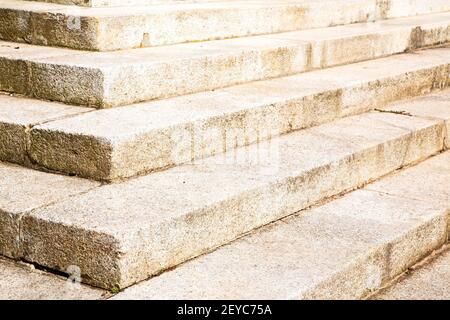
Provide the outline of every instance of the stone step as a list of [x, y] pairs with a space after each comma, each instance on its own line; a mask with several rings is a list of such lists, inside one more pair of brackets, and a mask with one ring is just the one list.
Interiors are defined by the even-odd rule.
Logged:
[[102, 108], [124, 105], [136, 102], [187, 94], [258, 80], [285, 76], [310, 70], [357, 62], [403, 52], [410, 49], [444, 43], [449, 40], [450, 12], [431, 15], [396, 19], [379, 22], [253, 37], [130, 50], [114, 52], [82, 52], [74, 50], [4, 42], [0, 42], [0, 90], [25, 94], [33, 97]]
[[[120, 8], [86, 8], [68, 7], [55, 4], [4, 0], [0, 6], [0, 16], [7, 20], [0, 24], [0, 36], [3, 40], [26, 42], [34, 44], [69, 47], [77, 49], [106, 51], [218, 39], [274, 33], [376, 20], [376, 7], [373, 0], [362, 0], [292, 1], [231, 1], [200, 3], [180, 3], [156, 6]], [[433, 11], [443, 11], [440, 5], [435, 5]], [[446, 4], [447, 10], [450, 10], [450, 5]]]
[[[429, 13], [449, 10], [449, 5], [447, 0], [369, 0], [363, 2], [367, 6], [376, 9], [376, 12], [383, 17], [395, 17]], [[32, 0], [34, 1], [54, 3], [69, 5], [74, 5], [86, 7], [113, 7], [136, 6], [142, 6], [160, 4], [167, 4], [180, 5], [188, 3], [216, 3], [225, 2], [225, 0]], [[226, 2], [243, 4], [254, 3], [269, 3], [273, 5], [279, 3], [292, 3], [307, 4], [320, 1], [314, 0], [277, 0], [275, 4], [273, 0], [246, 0], [245, 2], [241, 0], [228, 0]], [[360, 4], [363, 1], [346, 0], [347, 3], [351, 3], [355, 6]], [[320, 2], [328, 4], [327, 8], [332, 12], [330, 4], [331, 0], [321, 0]]]
[[289, 77], [252, 83], [219, 90], [119, 108], [104, 110], [96, 110], [16, 97], [0, 96], [0, 153], [1, 160], [107, 181], [113, 181], [190, 162], [297, 130], [327, 122], [340, 117], [365, 112], [375, 108], [381, 108], [390, 102], [444, 88], [449, 85], [450, 63], [450, 48], [422, 51], [305, 73]]
[[447, 89], [440, 93], [430, 95], [412, 100], [395, 103], [383, 108], [383, 110], [412, 116], [417, 116], [430, 119], [437, 119], [444, 120], [446, 124], [446, 136], [444, 142], [446, 147], [450, 149], [450, 90]]
[[169, 5], [124, 8], [85, 8], [69, 7], [46, 3], [37, 3], [12, 0], [3, 0], [0, 6], [0, 16], [4, 18], [0, 28], [0, 39], [43, 45], [71, 47], [77, 49], [106, 51], [171, 44], [177, 43], [229, 38], [332, 26], [360, 22], [367, 22], [387, 18], [450, 11], [450, 3], [441, 0], [426, 1], [426, 5], [419, 5], [415, 2], [401, 0], [378, 2], [374, 0], [279, 1], [234, 1], [190, 3], [177, 3]]
[[0, 299], [5, 300], [84, 300], [103, 299], [109, 296], [106, 292], [83, 285], [76, 282], [76, 275], [70, 278], [70, 282], [65, 278], [35, 269], [33, 265], [14, 262], [0, 257]]
[[[376, 290], [446, 242], [450, 212], [450, 151], [380, 181], [380, 187], [373, 190], [370, 185], [366, 188], [352, 192], [338, 199], [287, 218], [256, 231], [209, 254], [202, 256], [159, 276], [131, 287], [112, 299], [341, 299], [359, 299]], [[434, 285], [433, 293], [446, 291], [448, 297], [449, 272], [447, 255], [447, 264], [439, 267], [440, 272], [423, 272], [398, 288], [391, 290], [380, 298], [414, 298], [421, 291]], [[419, 197], [410, 197], [412, 190], [418, 191]], [[430, 290], [419, 298], [430, 298]], [[430, 275], [438, 277], [433, 280]]]
[[371, 298], [373, 300], [450, 300], [450, 244], [444, 248], [399, 279], [398, 282], [384, 289]]
[[[83, 281], [104, 288], [126, 287], [231, 241], [251, 230], [301, 210], [326, 198], [357, 187], [406, 165], [422, 160], [444, 149], [445, 122], [384, 112], [374, 112], [346, 118], [327, 124], [289, 134], [190, 164], [155, 173], [121, 183], [101, 186], [61, 201], [18, 215], [7, 208], [1, 208], [4, 229], [18, 232], [12, 242], [2, 241], [1, 252], [10, 252], [14, 256], [53, 269], [64, 271], [70, 265], [79, 266]], [[24, 194], [16, 192], [23, 187], [18, 179], [12, 177], [1, 192], [16, 191], [11, 197], [22, 198]], [[48, 182], [37, 181], [35, 187], [46, 190]], [[9, 166], [1, 178], [9, 177]], [[24, 180], [25, 185], [30, 187], [30, 181]]]

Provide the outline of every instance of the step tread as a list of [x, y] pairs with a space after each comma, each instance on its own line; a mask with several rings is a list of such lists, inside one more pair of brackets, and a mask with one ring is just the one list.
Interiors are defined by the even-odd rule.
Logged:
[[37, 270], [31, 265], [11, 261], [0, 257], [0, 299], [5, 300], [85, 300], [102, 299], [107, 297], [107, 293], [102, 290], [92, 288], [84, 285], [67, 283], [67, 279]]
[[2, 160], [24, 165], [32, 165], [29, 160], [30, 154], [30, 141], [28, 137], [31, 128], [40, 124], [77, 115], [92, 110], [88, 108], [67, 105], [12, 96], [0, 92], [0, 159]]
[[99, 183], [82, 179], [47, 173], [32, 170], [13, 165], [0, 163], [0, 206], [0, 243], [1, 253], [9, 257], [15, 257], [20, 249], [20, 220], [22, 216], [35, 209], [49, 205], [72, 196], [86, 192], [100, 185]]
[[[116, 137], [121, 138], [135, 135], [144, 130], [148, 131], [220, 116], [250, 110], [257, 106], [274, 104], [280, 101], [309, 96], [313, 94], [350, 87], [353, 85], [392, 77], [396, 75], [450, 63], [450, 48], [421, 51], [416, 53], [384, 58], [290, 76], [269, 80], [254, 82], [222, 89], [156, 101], [148, 102], [112, 109], [98, 110], [74, 117], [54, 121], [38, 126], [36, 130], [56, 130], [73, 134], [81, 134], [97, 136], [105, 139], [112, 140]], [[427, 115], [427, 110], [420, 109], [419, 105], [414, 111], [418, 114]], [[403, 102], [408, 108], [405, 112], [411, 112], [413, 107], [408, 100]], [[402, 109], [402, 104], [389, 106], [389, 108]], [[65, 104], [54, 104], [55, 107], [66, 108]], [[37, 107], [41, 102], [35, 99], [34, 103]], [[114, 132], [110, 129], [114, 125]]]
[[15, 96], [0, 92], [0, 122], [2, 123], [18, 125], [25, 127], [30, 127], [46, 123], [51, 121], [55, 121], [63, 119], [68, 119], [69, 117], [95, 110], [91, 108], [74, 106], [22, 97]]
[[417, 116], [428, 118], [445, 120], [447, 131], [445, 142], [447, 147], [450, 148], [450, 89], [445, 89], [441, 93], [411, 100], [392, 104], [383, 109], [387, 111], [391, 111], [401, 113], [408, 115]]
[[[235, 5], [235, 4], [244, 5], [260, 5], [265, 4], [276, 5], [314, 3], [320, 2], [325, 3], [334, 1], [351, 2], [351, 0], [279, 0], [275, 3], [271, 0], [194, 0], [190, 1], [180, 0], [104, 0], [87, 2], [83, 0], [47, 0], [43, 1], [37, 0], [33, 0], [36, 5], [29, 4], [21, 0], [2, 0], [7, 5], [16, 5], [20, 6], [56, 8], [74, 7], [70, 5], [81, 5], [76, 9], [112, 9], [123, 10], [123, 7], [127, 7], [127, 11], [136, 8], [144, 9], [149, 7], [152, 8], [178, 6], [185, 8], [196, 6]], [[398, 0], [391, 0], [385, 5], [376, 3], [375, 1], [366, 1], [367, 5], [379, 10], [384, 9], [384, 15], [391, 16], [395, 16], [408, 14], [408, 15], [433, 12], [437, 10], [448, 10], [448, 2], [445, 0], [428, 0], [426, 4], [414, 0], [410, 1]], [[362, 1], [352, 0], [355, 4]], [[60, 4], [70, 4], [63, 6]]]
[[420, 266], [407, 275], [401, 278], [399, 282], [382, 291], [371, 299], [378, 300], [450, 300], [450, 247], [447, 246], [446, 251], [442, 252], [432, 261], [425, 265]]
[[[207, 255], [202, 256], [157, 277], [131, 287], [116, 295], [115, 299], [326, 299], [357, 299], [379, 288], [382, 284], [413, 264], [426, 254], [442, 245], [446, 239], [449, 204], [437, 206], [425, 200], [413, 200], [393, 185], [378, 192], [365, 189], [356, 191], [321, 206], [313, 208], [256, 231]], [[450, 172], [450, 152], [446, 152], [412, 168], [403, 171], [402, 176], [413, 174], [417, 178], [413, 184], [395, 175], [395, 179], [413, 189], [432, 176], [441, 182], [429, 184], [437, 195], [448, 196], [450, 175], [443, 177], [439, 175]], [[408, 296], [417, 290], [409, 290]], [[399, 297], [394, 294], [387, 297]]]
[[[26, 94], [34, 97], [99, 107], [110, 107], [221, 88], [242, 83], [285, 76], [316, 69], [368, 60], [403, 52], [409, 48], [445, 43], [449, 40], [448, 25], [450, 21], [450, 12], [427, 16], [415, 17], [391, 21], [314, 30], [314, 36], [306, 36], [310, 31], [304, 31], [273, 35], [176, 45], [164, 47], [146, 48], [113, 52], [83, 52], [67, 49], [23, 45], [7, 42], [0, 42], [0, 62], [5, 71], [0, 77], [0, 90]], [[364, 50], [369, 44], [373, 50]], [[337, 34], [329, 34], [332, 28]], [[352, 30], [346, 35], [344, 30]], [[321, 32], [325, 33], [321, 40]]]
[[442, 149], [443, 145], [443, 121], [418, 118], [386, 113], [370, 113], [339, 120], [335, 122], [293, 133], [218, 156], [117, 184], [103, 186], [81, 195], [34, 211], [21, 217], [22, 234], [21, 253], [25, 259], [54, 268], [61, 266], [62, 261], [71, 261], [82, 268], [91, 283], [106, 287], [128, 285], [233, 239], [238, 235], [304, 208], [324, 198], [374, 179], [410, 162], [417, 161]]
[[[128, 177], [232, 150], [237, 147], [263, 140], [292, 131], [327, 122], [346, 115], [364, 112], [383, 105], [387, 102], [427, 92], [436, 87], [446, 87], [445, 83], [434, 83], [439, 79], [437, 70], [442, 69], [442, 82], [447, 78], [450, 48], [420, 51], [416, 53], [395, 56], [301, 74], [288, 77], [251, 83], [208, 92], [106, 110], [69, 109], [74, 112], [88, 112], [83, 114], [39, 125], [27, 122], [32, 129], [26, 133], [7, 119], [13, 117], [20, 124], [24, 122], [19, 119], [33, 116], [40, 108], [41, 101], [20, 98], [0, 97], [0, 125], [6, 121], [10, 126], [0, 138], [4, 146], [3, 160], [19, 162], [23, 156], [24, 148], [18, 149], [18, 137], [29, 142], [28, 154], [35, 163], [51, 169], [102, 180], [114, 180]], [[66, 104], [47, 103], [55, 109], [67, 110]], [[16, 98], [19, 105], [29, 103], [29, 112], [12, 103]], [[12, 130], [23, 133], [10, 143]], [[29, 135], [29, 139], [21, 138]]]
[[[0, 26], [0, 34], [4, 39], [45, 45], [66, 46], [81, 49], [102, 51], [170, 44], [184, 42], [219, 39], [304, 29], [359, 22], [373, 21], [375, 19], [376, 7], [372, 0], [327, 0], [327, 2], [315, 1], [236, 1], [157, 4], [150, 6], [129, 7], [125, 9], [119, 7], [103, 8], [90, 8], [63, 6], [57, 4], [16, 1], [8, 1], [0, 6], [8, 22], [6, 26]], [[441, 5], [431, 5], [434, 9], [424, 12], [442, 11]], [[22, 25], [16, 26], [19, 20]]]
[[51, 62], [55, 64], [61, 64], [74, 65], [82, 67], [108, 67], [118, 64], [132, 64], [153, 63], [176, 60], [185, 57], [220, 55], [226, 52], [235, 52], [247, 48], [267, 48], [292, 44], [305, 44], [309, 41], [316, 40], [322, 40], [339, 39], [352, 36], [386, 32], [419, 26], [446, 24], [450, 19], [450, 12], [440, 13], [365, 23], [360, 23], [349, 25], [289, 32], [232, 39], [217, 40], [205, 42], [181, 44], [163, 47], [130, 49], [111, 52], [93, 52], [53, 47], [44, 47], [28, 44], [21, 44], [0, 40], [1, 56], [8, 57], [15, 57], [26, 60]]
[[[81, 6], [96, 7], [113, 7], [128, 6], [126, 7], [165, 4], [175, 4], [198, 3], [206, 3], [225, 2], [224, 0], [146, 0], [92, 0], [88, 1], [82, 0], [44, 0], [51, 3], [74, 4]], [[405, 5], [409, 5], [418, 7], [423, 10], [430, 10], [433, 6], [430, 4], [445, 6], [447, 4], [446, 0], [428, 0], [426, 4], [414, 0], [406, 1], [390, 0], [383, 10], [390, 12], [397, 13], [403, 9], [403, 14], [405, 14], [404, 9]], [[298, 3], [307, 2], [311, 2], [311, 0], [279, 0], [276, 2], [294, 2]], [[270, 0], [247, 0], [247, 2], [260, 2], [264, 1], [269, 2], [274, 2]], [[243, 0], [227, 0], [226, 2], [241, 2]], [[322, 0], [320, 1], [324, 2], [327, 0]]]
[[[68, 14], [75, 14], [78, 16], [120, 16], [143, 15], [159, 13], [166, 11], [178, 11], [194, 9], [225, 8], [236, 8], [240, 9], [255, 8], [279, 7], [306, 4], [313, 4], [318, 2], [315, 0], [278, 0], [275, 2], [268, 0], [222, 0], [197, 2], [181, 1], [175, 1], [168, 3], [156, 3], [150, 6], [133, 6], [127, 7], [125, 12], [123, 7], [75, 7], [49, 2], [14, 0], [3, 0], [0, 6], [0, 8], [17, 9], [34, 12], [42, 12]], [[329, 2], [348, 2], [348, 0], [325, 0]], [[359, 0], [351, 0], [355, 3]]]

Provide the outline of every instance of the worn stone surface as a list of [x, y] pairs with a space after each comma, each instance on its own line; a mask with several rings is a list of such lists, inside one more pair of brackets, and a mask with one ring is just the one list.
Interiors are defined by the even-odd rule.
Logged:
[[443, 124], [437, 121], [390, 114], [374, 113], [348, 118], [274, 139], [203, 160], [191, 165], [181, 166], [122, 183], [107, 186], [35, 211], [23, 217], [23, 258], [54, 269], [66, 268], [68, 264], [81, 267], [85, 281], [102, 287], [127, 286], [227, 242], [248, 231], [302, 209], [324, 198], [355, 187], [386, 174], [406, 164], [423, 159], [443, 148]]
[[[168, 5], [159, 5], [122, 8], [101, 8], [93, 9], [66, 7], [51, 4], [3, 0], [0, 10], [0, 15], [6, 17], [12, 23], [0, 25], [0, 38], [11, 41], [25, 41], [29, 43], [58, 46], [65, 46], [79, 49], [96, 50], [113, 50], [146, 47], [184, 42], [191, 42], [266, 34], [360, 22], [374, 21], [376, 12], [373, 5], [374, 0], [360, 0], [294, 1], [213, 1], [205, 3], [193, 3], [179, 2]], [[24, 32], [29, 37], [23, 37]]]
[[450, 178], [450, 170], [448, 169], [450, 162], [450, 154], [446, 152], [441, 155], [435, 157], [427, 161], [422, 165], [408, 169], [390, 177], [382, 180], [369, 186], [369, 189], [381, 192], [386, 190], [395, 195], [400, 195], [413, 199], [417, 199], [439, 205], [450, 206], [450, 188], [448, 188], [448, 182]]
[[67, 199], [71, 196], [85, 192], [99, 185], [98, 183], [80, 179], [40, 172], [11, 165], [0, 163], [0, 254], [12, 257], [20, 256], [20, 244], [22, 240], [19, 227], [23, 215], [34, 209], [48, 205], [61, 200]]
[[377, 294], [373, 299], [380, 300], [450, 300], [450, 250], [447, 249], [447, 251], [443, 253], [437, 258], [426, 265], [420, 267], [404, 277], [397, 283]]
[[[372, 21], [380, 19], [444, 12], [450, 10], [450, 6], [446, 0], [411, 1], [395, 0], [334, 0], [318, 1], [314, 0], [278, 1], [259, 0], [255, 1], [211, 1], [196, 3], [177, 2], [169, 4], [152, 5], [136, 7], [127, 7], [125, 13], [123, 8], [84, 8], [68, 7], [45, 3], [37, 3], [12, 0], [3, 0], [0, 10], [4, 23], [0, 25], [0, 37], [5, 40], [16, 41], [25, 41], [29, 43], [93, 50], [111, 50], [144, 47], [185, 42], [201, 41], [290, 31]], [[123, 1], [118, 2], [123, 6], [128, 3]], [[95, 5], [92, 1], [85, 4]]]
[[86, 112], [91, 111], [91, 109], [29, 99], [21, 97], [12, 97], [8, 95], [0, 93], [0, 160], [12, 162], [24, 165], [29, 163], [28, 155], [29, 143], [29, 138], [28, 134], [32, 127], [50, 121], [65, 118]]
[[386, 103], [400, 99], [423, 94], [448, 86], [450, 49], [435, 49], [327, 69], [314, 71], [289, 77], [258, 82], [197, 94], [119, 108], [98, 111], [37, 126], [31, 130], [31, 156], [35, 162], [47, 168], [101, 180], [113, 180], [172, 166], [220, 153], [296, 130], [320, 124], [346, 115], [364, 112], [374, 108], [383, 107]]
[[408, 101], [398, 103], [387, 106], [385, 110], [397, 112], [415, 116], [419, 116], [427, 118], [442, 119], [446, 125], [446, 147], [450, 149], [450, 90], [446, 89], [442, 93], [434, 94]]
[[384, 18], [389, 18], [405, 16], [410, 16], [430, 13], [434, 12], [447, 11], [449, 10], [449, 5], [448, 1], [444, 0], [429, 0], [425, 1], [419, 0], [377, 0], [379, 15]]
[[[381, 18], [394, 17], [408, 15], [424, 14], [433, 12], [446, 11], [450, 8], [446, 0], [427, 0], [425, 3], [420, 0], [373, 0], [364, 2], [368, 9], [377, 11], [377, 17]], [[183, 3], [198, 3], [221, 2], [218, 0], [36, 0], [36, 1], [93, 7], [135, 6], [162, 4], [168, 4], [179, 5]], [[314, 3], [314, 1], [308, 0], [279, 0], [276, 2], [282, 2], [287, 3], [291, 2], [300, 3]], [[272, 0], [259, 0], [260, 3], [268, 2], [273, 4]], [[242, 1], [232, 0], [227, 0], [228, 3], [233, 2], [242, 3]], [[341, 0], [341, 2], [353, 3], [353, 1], [345, 0]], [[329, 3], [330, 1], [323, 0], [319, 2]], [[354, 4], [359, 4], [356, 0]]]
[[364, 190], [350, 193], [342, 198], [275, 223], [221, 248], [212, 253], [195, 259], [173, 270], [129, 288], [115, 296], [114, 299], [358, 299], [378, 288], [393, 276], [392, 270], [399, 272], [417, 261], [421, 257], [445, 242], [447, 217], [445, 209], [434, 207], [422, 202]]
[[[322, 30], [300, 31], [281, 34], [175, 45], [171, 46], [117, 51], [119, 52], [82, 52], [74, 50], [53, 48], [43, 48], [30, 45], [1, 42], [0, 63], [4, 65], [7, 72], [0, 76], [0, 89], [25, 93], [34, 97], [97, 107], [111, 107], [143, 101], [204, 91], [256, 80], [285, 76], [310, 70], [315, 67], [330, 67], [338, 64], [351, 63], [402, 52], [410, 48], [446, 42], [449, 36], [448, 27], [450, 20], [450, 12], [426, 16], [404, 18], [393, 21], [329, 28]], [[355, 50], [355, 47], [370, 47], [372, 50]], [[323, 35], [316, 39], [316, 34]]]
[[0, 258], [0, 299], [5, 300], [87, 300], [102, 299], [108, 296], [106, 292], [101, 290], [92, 288], [84, 285], [68, 283], [67, 279], [37, 270], [33, 266]]

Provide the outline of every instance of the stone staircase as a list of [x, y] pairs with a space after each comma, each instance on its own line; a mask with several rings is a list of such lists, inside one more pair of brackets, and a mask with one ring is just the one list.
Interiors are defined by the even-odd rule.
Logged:
[[[114, 298], [264, 298], [268, 299], [315, 298], [364, 298], [447, 242], [450, 204], [450, 159], [448, 154], [450, 131], [450, 2], [438, 0], [355, 0], [211, 1], [115, 0], [87, 1], [36, 1], [4, 0], [0, 5], [0, 162], [0, 253], [9, 259], [21, 260], [58, 273], [69, 273], [76, 267], [84, 284], [115, 291], [129, 287]], [[99, 297], [96, 291], [83, 297]]]

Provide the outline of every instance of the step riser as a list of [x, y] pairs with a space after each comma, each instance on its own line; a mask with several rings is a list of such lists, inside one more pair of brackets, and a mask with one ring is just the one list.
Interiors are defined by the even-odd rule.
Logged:
[[[256, 187], [258, 179], [251, 179], [252, 188], [211, 206], [207, 206], [162, 224], [139, 222], [140, 230], [137, 234], [127, 234], [130, 239], [120, 243], [113, 235], [94, 230], [84, 230], [69, 222], [54, 223], [48, 221], [49, 217], [59, 220], [59, 215], [71, 214], [69, 220], [82, 213], [84, 207], [101, 214], [94, 208], [89, 208], [91, 201], [103, 209], [111, 205], [99, 203], [108, 193], [126, 202], [121, 192], [134, 193], [125, 187], [114, 185], [103, 188], [100, 195], [90, 194], [80, 197], [80, 207], [72, 202], [71, 206], [78, 207], [77, 211], [69, 213], [64, 204], [38, 210], [22, 218], [22, 239], [20, 256], [30, 261], [56, 269], [64, 268], [68, 263], [81, 267], [86, 282], [102, 287], [109, 288], [116, 286], [125, 287], [225, 243], [248, 231], [305, 208], [322, 199], [356, 187], [410, 163], [419, 161], [443, 149], [444, 122], [430, 122], [408, 133], [405, 129], [400, 133], [387, 133], [391, 130], [400, 130], [395, 127], [378, 128], [365, 134], [371, 135], [369, 144], [360, 145], [360, 135], [352, 138], [357, 145], [348, 150], [349, 145], [343, 144], [340, 138], [331, 144], [338, 142], [341, 155], [332, 155], [332, 161], [313, 166], [310, 170], [281, 178], [268, 176], [273, 181]], [[354, 126], [346, 121], [354, 121], [349, 118], [343, 122], [340, 128], [326, 126], [311, 130], [315, 136], [310, 138], [323, 146], [327, 143], [317, 141], [326, 137], [331, 138]], [[164, 182], [168, 179], [173, 183], [180, 178], [187, 181], [198, 178], [202, 172], [216, 172], [220, 167], [229, 174], [233, 167], [225, 168], [219, 162], [217, 169], [199, 166], [194, 177], [184, 176], [182, 167], [177, 171], [170, 171], [171, 177], [164, 176]], [[376, 114], [371, 116], [384, 119], [377, 124], [384, 126], [391, 121], [400, 119], [398, 115]], [[295, 150], [280, 149], [290, 153], [305, 152], [309, 146], [301, 145]], [[413, 119], [401, 116], [403, 128]], [[287, 164], [284, 160], [279, 163], [281, 173]], [[374, 138], [374, 134], [387, 135], [391, 138]], [[142, 180], [129, 182], [133, 186], [138, 185]], [[161, 197], [150, 190], [148, 196]], [[199, 186], [187, 186], [191, 190], [198, 190]], [[157, 173], [147, 179], [159, 179]], [[162, 196], [166, 203], [172, 200]], [[215, 158], [206, 163], [222, 160]], [[274, 158], [267, 163], [276, 163]], [[324, 150], [327, 155], [333, 152]]]
[[[364, 256], [359, 260], [318, 285], [312, 289], [302, 293], [298, 296], [292, 297], [293, 299], [314, 300], [357, 300], [362, 299], [372, 292], [385, 286], [397, 276], [431, 253], [434, 250], [438, 249], [445, 244], [447, 231], [446, 227], [448, 220], [446, 215], [444, 213], [427, 222], [421, 224], [416, 228], [404, 233], [399, 238], [394, 239], [370, 253]], [[375, 278], [377, 274], [381, 275], [380, 279]]]
[[[293, 131], [328, 122], [343, 116], [365, 112], [371, 109], [382, 107], [387, 103], [401, 99], [411, 97], [447, 87], [449, 83], [450, 64], [443, 64], [431, 68], [417, 69], [384, 78], [371, 79], [344, 87], [332, 87], [322, 92], [304, 96], [297, 96], [281, 101], [277, 98], [257, 107], [228, 115], [181, 123], [164, 128], [143, 130], [127, 139], [121, 138], [116, 141], [107, 140], [92, 135], [60, 130], [52, 124], [34, 127], [29, 133], [30, 153], [33, 163], [50, 169], [94, 179], [110, 181], [131, 177], [138, 174], [178, 165], [231, 150], [237, 147], [247, 145]], [[13, 144], [6, 148], [12, 155], [15, 151]], [[79, 121], [88, 121], [82, 116]], [[299, 82], [299, 91], [303, 83]], [[3, 158], [10, 161], [15, 158]], [[73, 150], [79, 150], [74, 155]]]
[[91, 111], [92, 109], [36, 100], [19, 97], [12, 97], [0, 93], [0, 160], [11, 162], [27, 166], [35, 166], [29, 156], [30, 146], [30, 137], [29, 133], [32, 127], [41, 124], [61, 119], [65, 119]]
[[[404, 274], [395, 281], [369, 297], [370, 300], [387, 301], [402, 300], [400, 301], [411, 300], [415, 301], [426, 300], [450, 300], [450, 293], [447, 287], [443, 287], [442, 284], [447, 282], [450, 277], [450, 270], [448, 267], [450, 264], [450, 246], [447, 244], [428, 257], [411, 267], [410, 272]], [[413, 288], [418, 290], [410, 290]]]
[[18, 124], [0, 123], [0, 158], [2, 161], [6, 161], [23, 165], [29, 164], [29, 161], [27, 159], [27, 142], [28, 140], [27, 127]]
[[[196, 55], [165, 63], [146, 62], [100, 67], [51, 63], [46, 58], [36, 57], [24, 62], [22, 57], [16, 57], [13, 51], [0, 57], [0, 65], [4, 71], [0, 76], [0, 90], [24, 94], [34, 97], [74, 104], [87, 105], [103, 108], [124, 105], [136, 102], [192, 93], [258, 80], [289, 75], [312, 70], [316, 67], [330, 67], [339, 64], [347, 64], [402, 52], [412, 47], [441, 44], [450, 40], [449, 26], [447, 22], [440, 25], [423, 25], [422, 29], [401, 27], [390, 32], [375, 33], [342, 39], [330, 40], [323, 42], [306, 42], [300, 39], [290, 40], [262, 37], [263, 48], [238, 49], [206, 56]], [[371, 47], [371, 51], [359, 50], [353, 54], [355, 46], [362, 48]], [[89, 61], [94, 58], [87, 55], [83, 60]], [[268, 42], [279, 45], [267, 46]], [[240, 43], [241, 39], [229, 41]]]

